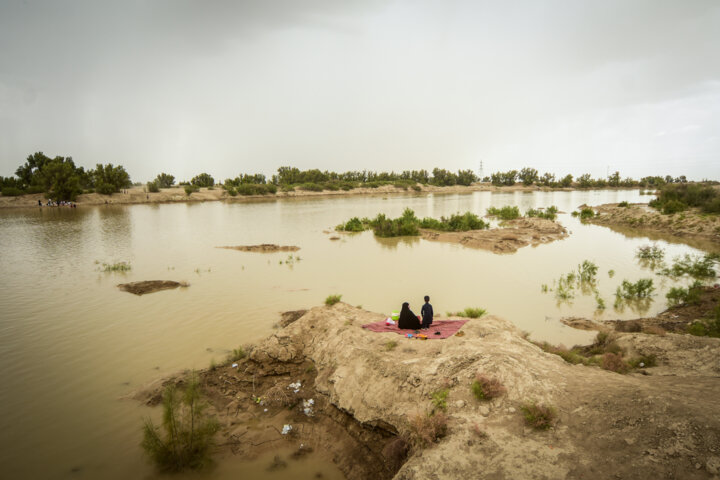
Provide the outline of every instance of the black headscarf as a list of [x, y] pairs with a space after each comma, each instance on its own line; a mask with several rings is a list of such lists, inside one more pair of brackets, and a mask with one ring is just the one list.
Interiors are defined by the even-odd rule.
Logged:
[[403, 302], [398, 322], [398, 328], [403, 329], [411, 329], [416, 330], [421, 328], [421, 324], [417, 317], [409, 308], [409, 302]]

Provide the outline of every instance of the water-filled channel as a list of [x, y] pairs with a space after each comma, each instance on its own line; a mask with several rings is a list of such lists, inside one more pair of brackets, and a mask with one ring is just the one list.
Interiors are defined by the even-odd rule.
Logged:
[[[229, 350], [269, 334], [283, 311], [320, 305], [329, 294], [342, 294], [343, 301], [373, 311], [390, 313], [406, 300], [418, 312], [425, 294], [431, 295], [436, 314], [477, 306], [508, 319], [536, 339], [569, 345], [590, 341], [592, 334], [564, 327], [558, 319], [569, 315], [608, 318], [630, 318], [657, 313], [665, 308], [664, 292], [673, 284], [640, 266], [634, 256], [637, 246], [649, 243], [645, 237], [632, 238], [603, 227], [582, 224], [568, 214], [582, 204], [648, 201], [635, 190], [570, 192], [490, 193], [294, 199], [252, 203], [219, 203], [83, 207], [75, 209], [50, 208], [0, 211], [0, 361], [5, 372], [0, 387], [0, 463], [7, 478], [148, 478], [156, 475], [140, 451], [141, 421], [151, 410], [121, 397], [151, 380], [187, 368], [206, 368], [213, 359], [221, 361]], [[483, 215], [489, 206], [518, 205], [520, 210], [557, 205], [562, 213], [558, 219], [572, 233], [566, 239], [504, 255], [418, 239], [376, 239], [371, 232], [343, 236], [334, 242], [326, 232], [352, 216], [399, 215], [408, 206], [419, 216], [438, 217], [468, 210]], [[552, 293], [541, 293], [541, 287], [573, 269], [586, 258], [598, 264], [598, 290], [609, 308], [597, 314], [594, 296], [577, 296], [573, 301], [559, 304]], [[312, 478], [319, 469], [329, 479], [340, 475], [328, 465], [298, 464], [278, 474], [266, 473], [262, 465], [224, 461], [207, 476], [229, 478], [251, 470], [254, 478]], [[654, 278], [657, 292], [647, 311], [613, 310], [613, 292], [623, 279], [634, 280], [644, 277]], [[117, 290], [117, 283], [152, 279], [187, 281], [191, 287], [137, 296]], [[261, 244], [297, 245], [301, 248], [288, 263], [288, 253], [262, 254], [219, 249], [215, 246]], [[657, 241], [668, 257], [699, 252], [687, 245]], [[133, 267], [128, 273], [101, 273], [99, 264], [126, 261]]]

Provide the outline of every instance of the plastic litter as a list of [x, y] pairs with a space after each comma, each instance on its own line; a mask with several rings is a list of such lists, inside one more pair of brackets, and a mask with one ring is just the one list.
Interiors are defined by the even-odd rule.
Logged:
[[286, 435], [289, 434], [293, 427], [289, 424], [285, 424], [281, 432], [282, 435]]

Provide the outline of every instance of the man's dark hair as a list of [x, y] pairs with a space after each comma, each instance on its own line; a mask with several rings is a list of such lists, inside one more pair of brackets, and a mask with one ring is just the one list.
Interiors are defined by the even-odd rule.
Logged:
[[424, 299], [427, 303], [428, 301], [429, 303], [430, 297], [426, 295], [424, 298]]

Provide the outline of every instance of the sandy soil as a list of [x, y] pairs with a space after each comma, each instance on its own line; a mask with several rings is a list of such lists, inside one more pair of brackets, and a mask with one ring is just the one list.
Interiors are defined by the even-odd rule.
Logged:
[[562, 239], [568, 236], [567, 230], [558, 223], [550, 220], [535, 218], [521, 218], [505, 222], [506, 227], [488, 230], [476, 230], [465, 232], [441, 232], [430, 230], [421, 230], [421, 237], [427, 240], [454, 243], [458, 243], [467, 247], [489, 250], [495, 253], [512, 253], [523, 247], [530, 245], [534, 246]]
[[[531, 186], [526, 187], [521, 184], [505, 187], [495, 187], [490, 184], [478, 183], [470, 186], [461, 186], [439, 187], [429, 185], [421, 186], [421, 190], [417, 192], [411, 189], [398, 188], [391, 185], [382, 186], [377, 188], [359, 188], [348, 191], [330, 191], [314, 192], [299, 190], [291, 192], [282, 192], [272, 195], [237, 196], [233, 197], [229, 196], [225, 190], [220, 187], [215, 187], [211, 190], [204, 187], [188, 196], [182, 187], [175, 187], [163, 189], [156, 193], [146, 193], [144, 187], [133, 187], [122, 193], [118, 193], [111, 195], [103, 195], [95, 193], [79, 195], [76, 202], [78, 206], [110, 204], [135, 204], [216, 201], [221, 200], [231, 202], [251, 202], [281, 198], [296, 198], [330, 196], [334, 197], [403, 194], [415, 195], [431, 193], [438, 194], [466, 193], [476, 191], [492, 191], [503, 192], [526, 191], [569, 191], [573, 189], [553, 189], [546, 187]], [[38, 199], [46, 203], [45, 194], [32, 194], [13, 197], [5, 197], [0, 195], [0, 208], [25, 208], [38, 206]]]
[[599, 215], [588, 220], [589, 223], [606, 226], [625, 234], [630, 230], [636, 232], [635, 237], [639, 233], [652, 237], [652, 233], [661, 234], [655, 238], [673, 241], [668, 236], [676, 237], [675, 242], [687, 243], [700, 248], [717, 250], [720, 246], [720, 216], [703, 214], [699, 210], [695, 209], [680, 213], [665, 215], [643, 204], [632, 204], [628, 207], [621, 207], [616, 204], [606, 204], [594, 208]]
[[[622, 375], [591, 367], [570, 364], [528, 342], [510, 322], [493, 316], [467, 322], [463, 335], [431, 343], [364, 331], [359, 325], [380, 320], [385, 316], [340, 303], [312, 309], [256, 346], [234, 369], [229, 364], [203, 374], [205, 389], [222, 424], [222, 450], [252, 457], [279, 446], [308, 447], [332, 459], [349, 478], [437, 479], [441, 478], [528, 479], [662, 478], [705, 479], [716, 477], [720, 468], [720, 340], [671, 334], [662, 336], [639, 333], [617, 334], [639, 353], [658, 352], [659, 364], [641, 374]], [[397, 435], [407, 434], [410, 414], [425, 414], [432, 408], [431, 393], [448, 387], [449, 435], [427, 449], [413, 452], [406, 458], [391, 453]], [[540, 432], [525, 426], [520, 407], [530, 401], [554, 406], [559, 420], [552, 429]], [[470, 386], [478, 371], [501, 379], [508, 393], [490, 402], [479, 402], [472, 396]], [[303, 398], [315, 401], [314, 417], [301, 412]], [[137, 397], [145, 401], [157, 402], [159, 389], [150, 389]], [[293, 435], [281, 435], [282, 424], [293, 424]], [[300, 379], [302, 386], [296, 393], [287, 385]], [[261, 406], [253, 398], [253, 394], [267, 402]], [[394, 339], [399, 344], [392, 349], [386, 345]]]
[[185, 287], [189, 286], [188, 284], [174, 281], [162, 280], [154, 280], [150, 281], [142, 281], [116, 285], [120, 290], [135, 294], [136, 295], [141, 295], [155, 292], [170, 289], [174, 289], [180, 287]]
[[287, 252], [293, 252], [298, 251], [301, 247], [293, 246], [282, 246], [274, 244], [262, 244], [258, 245], [238, 246], [221, 246], [215, 248], [228, 249], [249, 252], [264, 253]]

